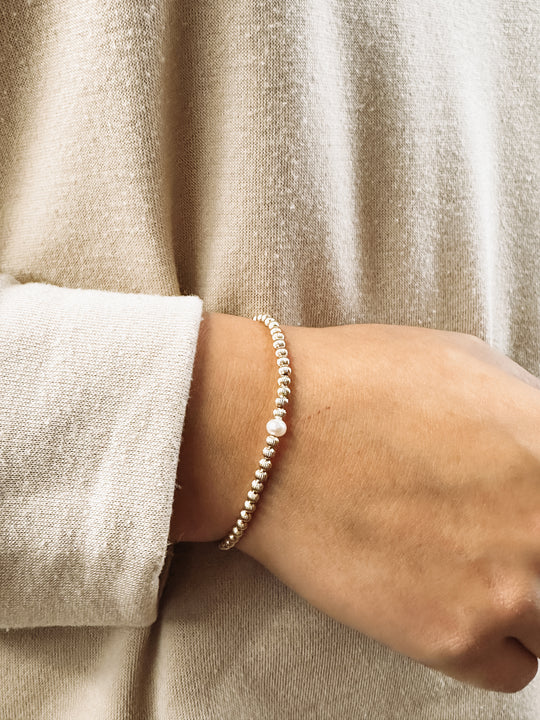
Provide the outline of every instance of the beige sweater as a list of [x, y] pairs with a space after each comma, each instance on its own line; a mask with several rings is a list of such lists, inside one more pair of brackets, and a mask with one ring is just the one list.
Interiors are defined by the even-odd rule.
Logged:
[[540, 718], [540, 678], [515, 696], [479, 691], [420, 665], [317, 612], [242, 552], [219, 553], [215, 545], [181, 545], [166, 547], [184, 415], [202, 309], [247, 316], [268, 310], [285, 324], [393, 323], [461, 331], [478, 335], [536, 375], [540, 375], [539, 66], [540, 11], [536, 0], [195, 0], [5, 0], [0, 13], [0, 625], [0, 720], [280, 720], [284, 719], [531, 720]]

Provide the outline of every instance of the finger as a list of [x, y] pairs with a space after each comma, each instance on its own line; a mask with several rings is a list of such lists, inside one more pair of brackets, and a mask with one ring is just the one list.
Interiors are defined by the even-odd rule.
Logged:
[[520, 691], [530, 683], [536, 675], [538, 667], [538, 659], [515, 638], [506, 636], [487, 651], [475, 658], [452, 666], [442, 668], [443, 672], [459, 680], [473, 685], [482, 689], [506, 693], [512, 693]]
[[538, 660], [536, 656], [523, 646], [521, 642], [513, 637], [507, 637], [502, 641], [500, 651], [486, 663], [485, 678], [491, 688], [500, 692], [512, 693], [520, 691], [530, 683], [536, 675], [538, 667]]
[[512, 621], [508, 623], [505, 629], [505, 634], [509, 637], [514, 637], [526, 649], [535, 657], [540, 658], [540, 575], [532, 591], [526, 594], [527, 600], [521, 611]]

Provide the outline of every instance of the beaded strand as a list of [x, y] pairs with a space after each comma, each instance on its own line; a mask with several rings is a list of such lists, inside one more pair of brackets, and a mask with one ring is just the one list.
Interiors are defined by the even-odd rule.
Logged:
[[272, 466], [272, 459], [275, 455], [280, 438], [286, 433], [287, 427], [283, 419], [286, 414], [286, 406], [289, 402], [291, 377], [291, 368], [283, 332], [278, 322], [272, 317], [266, 314], [260, 314], [253, 317], [254, 321], [263, 322], [271, 333], [278, 369], [278, 387], [273, 416], [266, 424], [267, 433], [266, 444], [262, 451], [262, 456], [260, 460], [242, 509], [237, 520], [230, 533], [220, 541], [218, 546], [220, 550], [229, 550], [237, 544], [245, 532], [253, 516], [268, 478], [268, 472]]

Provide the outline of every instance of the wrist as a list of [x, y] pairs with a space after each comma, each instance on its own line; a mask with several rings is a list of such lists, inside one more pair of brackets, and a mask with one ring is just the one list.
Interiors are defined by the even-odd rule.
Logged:
[[274, 359], [266, 328], [250, 319], [223, 314], [205, 312], [201, 322], [189, 401], [186, 410], [177, 476], [170, 536], [172, 541], [206, 542], [219, 540], [228, 532], [241, 507], [264, 442], [265, 425], [270, 416], [273, 405], [275, 372]]

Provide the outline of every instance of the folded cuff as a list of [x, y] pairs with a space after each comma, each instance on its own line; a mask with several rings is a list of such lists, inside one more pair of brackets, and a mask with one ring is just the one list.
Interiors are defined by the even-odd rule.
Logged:
[[203, 301], [195, 296], [170, 297], [63, 288], [39, 283], [18, 284], [4, 275], [0, 284], [0, 477], [3, 510], [0, 514], [0, 626], [7, 628], [62, 625], [148, 625], [156, 619], [159, 594], [167, 573], [168, 539], [182, 430], [190, 387]]

